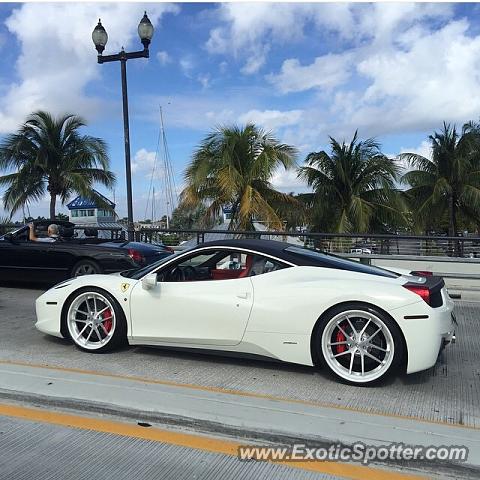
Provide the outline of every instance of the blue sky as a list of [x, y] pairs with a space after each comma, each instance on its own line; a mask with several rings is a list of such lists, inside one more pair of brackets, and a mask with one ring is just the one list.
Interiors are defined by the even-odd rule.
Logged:
[[[29, 112], [39, 109], [82, 114], [88, 121], [87, 133], [104, 138], [108, 142], [113, 169], [119, 177], [115, 195], [121, 217], [126, 211], [120, 76], [119, 63], [98, 65], [90, 33], [100, 16], [110, 38], [105, 53], [117, 53], [123, 44], [129, 51], [141, 47], [135, 28], [146, 9], [155, 27], [150, 59], [129, 61], [128, 66], [135, 219], [144, 219], [152, 166], [154, 161], [159, 129], [159, 105], [163, 108], [167, 137], [177, 185], [181, 190], [183, 171], [195, 147], [214, 125], [254, 122], [274, 131], [279, 139], [300, 148], [299, 164], [308, 152], [328, 148], [328, 136], [349, 140], [357, 128], [361, 138], [376, 136], [384, 152], [392, 156], [407, 150], [429, 155], [427, 137], [445, 121], [459, 124], [480, 118], [480, 29], [478, 4], [429, 4], [411, 3], [353, 4], [218, 3], [182, 4], [0, 3], [0, 137], [15, 130]], [[284, 191], [299, 191], [303, 189], [293, 172], [278, 171], [272, 183]], [[32, 215], [47, 214], [48, 199], [30, 207]], [[156, 178], [157, 210], [162, 211], [161, 178]]]

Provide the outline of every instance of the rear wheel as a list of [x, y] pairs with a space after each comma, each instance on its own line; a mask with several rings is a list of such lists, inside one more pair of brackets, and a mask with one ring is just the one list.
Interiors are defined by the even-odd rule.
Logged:
[[105, 291], [93, 287], [79, 291], [71, 298], [66, 311], [65, 322], [70, 337], [77, 347], [83, 350], [93, 352], [104, 352], [120, 346], [127, 343], [126, 332], [126, 320], [121, 308], [113, 297]]
[[101, 273], [101, 269], [99, 265], [95, 262], [90, 260], [81, 260], [72, 268], [72, 277]]
[[330, 370], [336, 376], [352, 384], [370, 384], [384, 378], [400, 366], [404, 348], [402, 334], [393, 320], [380, 310], [359, 304], [354, 304], [333, 309], [317, 330], [314, 340], [320, 362]]

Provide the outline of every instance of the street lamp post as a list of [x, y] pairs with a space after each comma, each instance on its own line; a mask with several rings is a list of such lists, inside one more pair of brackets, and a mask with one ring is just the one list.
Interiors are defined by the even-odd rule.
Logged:
[[97, 59], [99, 64], [116, 61], [120, 61], [121, 65], [121, 75], [123, 108], [125, 157], [127, 197], [127, 207], [128, 225], [127, 223], [128, 238], [131, 242], [134, 238], [133, 210], [132, 191], [129, 129], [128, 100], [127, 88], [126, 65], [127, 60], [138, 58], [149, 58], [149, 45], [153, 36], [154, 28], [145, 11], [145, 13], [138, 26], [138, 33], [144, 48], [140, 51], [130, 52], [125, 52], [124, 47], [118, 54], [110, 55], [102, 55], [108, 40], [107, 33], [100, 20], [92, 33], [92, 39], [98, 54]]

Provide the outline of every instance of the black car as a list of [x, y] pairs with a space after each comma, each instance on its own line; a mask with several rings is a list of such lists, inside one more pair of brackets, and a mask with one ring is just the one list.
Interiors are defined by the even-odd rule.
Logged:
[[138, 242], [129, 242], [121, 239], [117, 240], [97, 238], [95, 229], [87, 229], [84, 237], [80, 238], [75, 235], [74, 224], [69, 222], [47, 220], [34, 222], [37, 237], [46, 236], [46, 231], [49, 224], [54, 223], [60, 226], [60, 237], [54, 242], [37, 242], [29, 240], [29, 227], [25, 225], [0, 237], [0, 281], [41, 282], [51, 284], [69, 278], [81, 275], [100, 273], [110, 273], [145, 266], [174, 253], [172, 249], [163, 245], [154, 245]]

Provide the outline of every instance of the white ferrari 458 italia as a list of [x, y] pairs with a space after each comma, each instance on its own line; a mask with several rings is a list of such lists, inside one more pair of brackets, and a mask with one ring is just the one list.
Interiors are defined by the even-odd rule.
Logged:
[[352, 384], [370, 384], [396, 371], [416, 372], [433, 367], [441, 349], [454, 338], [455, 319], [451, 300], [441, 277], [430, 276], [423, 272], [395, 272], [286, 243], [263, 240], [225, 240], [202, 244], [143, 268], [109, 275], [90, 275], [64, 281], [40, 296], [36, 301], [37, 329], [47, 334], [71, 339], [76, 346], [88, 352], [103, 352], [126, 344], [192, 348], [252, 354], [305, 365], [324, 366], [338, 377]]

